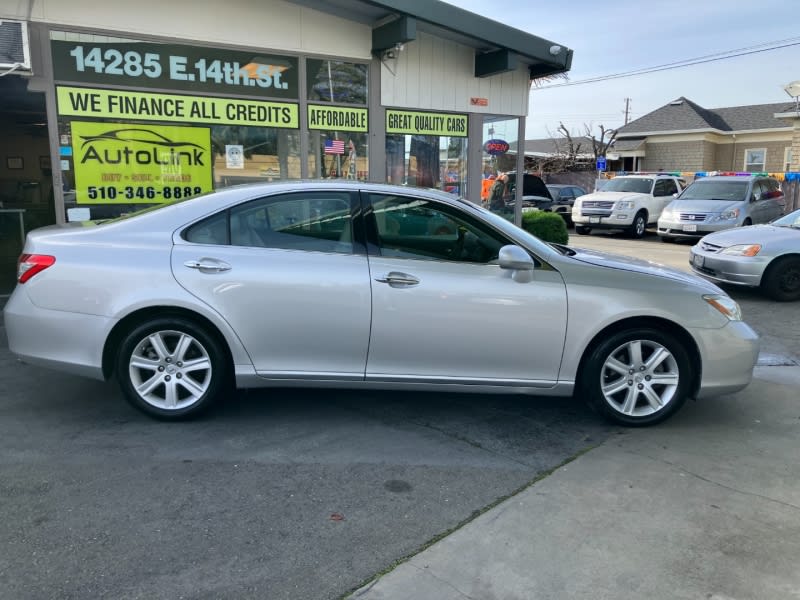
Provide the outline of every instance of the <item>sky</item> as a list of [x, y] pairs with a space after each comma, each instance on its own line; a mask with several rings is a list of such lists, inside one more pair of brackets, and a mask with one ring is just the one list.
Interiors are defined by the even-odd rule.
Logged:
[[614, 128], [624, 125], [625, 98], [630, 98], [630, 121], [683, 96], [706, 108], [711, 108], [792, 101], [783, 88], [789, 82], [800, 80], [800, 0], [604, 0], [562, 0], [554, 2], [536, 2], [528, 0], [445, 0], [454, 5], [572, 49], [574, 54], [568, 81], [572, 81], [630, 71], [782, 40], [795, 45], [779, 49], [627, 78], [547, 89], [532, 87], [525, 139], [553, 138], [561, 121], [576, 135], [583, 135], [585, 125], [591, 125], [595, 135], [599, 135], [598, 125]]

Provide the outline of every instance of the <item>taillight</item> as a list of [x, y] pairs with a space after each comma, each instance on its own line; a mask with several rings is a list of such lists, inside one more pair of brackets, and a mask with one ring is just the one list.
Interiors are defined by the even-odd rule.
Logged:
[[35, 275], [53, 265], [56, 261], [55, 256], [34, 254], [23, 254], [19, 257], [18, 268], [18, 283], [23, 284]]

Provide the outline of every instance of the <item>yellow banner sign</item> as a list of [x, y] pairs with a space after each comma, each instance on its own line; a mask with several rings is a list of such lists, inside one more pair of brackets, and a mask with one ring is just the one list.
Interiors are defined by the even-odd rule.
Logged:
[[467, 127], [468, 121], [467, 115], [457, 114], [416, 112], [393, 110], [386, 110], [386, 134], [405, 134], [462, 137], [467, 137], [468, 133]]
[[308, 130], [350, 131], [361, 132], [367, 132], [368, 128], [368, 110], [361, 108], [348, 108], [309, 104], [308, 107]]
[[58, 86], [57, 91], [58, 111], [60, 115], [71, 116], [158, 121], [287, 128], [299, 128], [299, 109], [296, 103], [272, 102], [206, 97], [74, 87]]
[[77, 204], [155, 204], [197, 195], [212, 190], [212, 161], [210, 129], [206, 128], [72, 121], [71, 128]]

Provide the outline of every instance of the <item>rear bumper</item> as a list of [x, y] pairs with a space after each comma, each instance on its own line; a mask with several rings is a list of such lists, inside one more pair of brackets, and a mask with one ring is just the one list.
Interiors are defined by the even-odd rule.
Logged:
[[741, 321], [733, 321], [719, 329], [696, 329], [691, 332], [697, 341], [702, 359], [702, 378], [697, 398], [703, 398], [739, 391], [749, 384], [758, 358], [760, 346], [758, 334], [748, 325]]
[[17, 286], [5, 306], [4, 318], [10, 351], [25, 362], [96, 379], [103, 380], [102, 357], [104, 341], [116, 321], [106, 317], [45, 309], [35, 306], [30, 300], [23, 286]]

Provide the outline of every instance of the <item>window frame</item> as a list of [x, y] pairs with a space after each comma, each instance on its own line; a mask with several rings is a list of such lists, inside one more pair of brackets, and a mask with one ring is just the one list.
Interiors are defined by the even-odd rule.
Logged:
[[792, 145], [784, 148], [784, 172], [790, 172], [791, 168], [792, 156]]
[[[760, 148], [747, 148], [744, 150], [743, 165], [743, 171], [751, 173], [761, 173], [766, 172], [767, 152], [767, 148], [764, 147]], [[751, 152], [763, 152], [763, 161], [760, 163], [747, 163], [748, 153]], [[748, 164], [761, 164], [762, 168], [758, 169], [748, 170]]]

